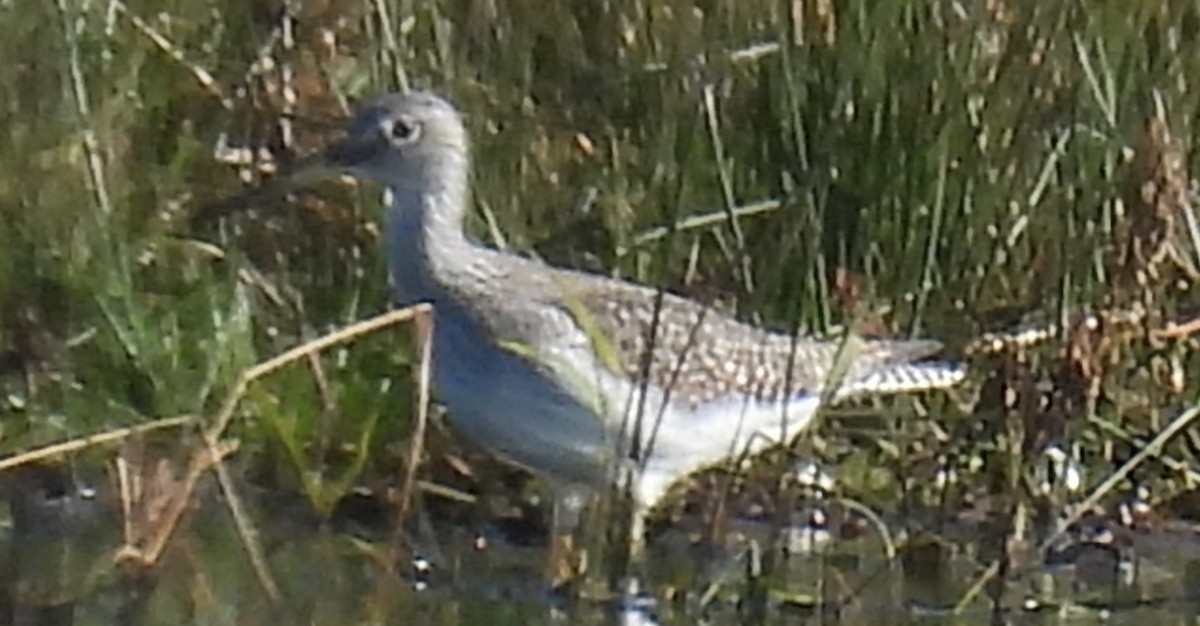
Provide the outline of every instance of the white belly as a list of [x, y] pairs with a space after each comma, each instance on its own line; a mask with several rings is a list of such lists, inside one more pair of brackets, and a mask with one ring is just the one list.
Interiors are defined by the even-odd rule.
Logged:
[[435, 394], [447, 407], [452, 421], [460, 431], [481, 446], [508, 461], [560, 481], [592, 485], [603, 484], [615, 445], [600, 418], [542, 375], [521, 356], [506, 348], [491, 344], [466, 320], [445, 315], [435, 318], [434, 371]]
[[552, 382], [530, 365], [528, 357], [489, 343], [467, 320], [443, 315], [435, 321], [434, 370], [437, 396], [447, 405], [453, 423], [467, 436], [500, 457], [560, 483], [600, 488], [615, 476], [613, 462], [627, 462], [630, 437], [621, 435], [621, 429], [641, 424], [641, 475], [638, 500], [646, 507], [653, 507], [675, 481], [697, 470], [717, 463], [729, 456], [762, 450], [768, 445], [793, 438], [809, 425], [819, 400], [814, 396], [797, 397], [785, 406], [732, 396], [693, 407], [664, 401], [662, 389], [648, 388], [645, 402], [640, 401], [641, 388], [603, 368], [582, 344], [569, 344], [570, 348], [544, 356], [558, 373]]

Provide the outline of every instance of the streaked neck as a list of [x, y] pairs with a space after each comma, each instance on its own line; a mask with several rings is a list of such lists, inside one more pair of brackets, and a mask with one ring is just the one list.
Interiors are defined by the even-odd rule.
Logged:
[[386, 220], [389, 271], [400, 305], [440, 301], [465, 281], [471, 281], [487, 263], [480, 258], [485, 252], [468, 239], [464, 233], [465, 191], [462, 187], [439, 186], [431, 190], [416, 190], [409, 187], [393, 187], [389, 189], [391, 197]]

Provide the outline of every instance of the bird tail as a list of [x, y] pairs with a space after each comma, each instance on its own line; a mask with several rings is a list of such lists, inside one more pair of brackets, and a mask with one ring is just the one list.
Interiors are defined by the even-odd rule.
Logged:
[[962, 381], [965, 376], [965, 368], [958, 364], [938, 361], [893, 364], [882, 367], [855, 379], [844, 381], [838, 392], [839, 400], [866, 395], [880, 395], [941, 389], [953, 386]]

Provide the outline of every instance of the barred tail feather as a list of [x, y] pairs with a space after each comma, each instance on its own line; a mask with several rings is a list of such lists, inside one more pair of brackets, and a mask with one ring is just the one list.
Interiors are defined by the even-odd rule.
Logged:
[[844, 381], [837, 395], [840, 400], [865, 395], [880, 395], [941, 389], [953, 386], [962, 381], [965, 376], [965, 369], [960, 365], [947, 362], [921, 362], [896, 365], [877, 370], [859, 379]]

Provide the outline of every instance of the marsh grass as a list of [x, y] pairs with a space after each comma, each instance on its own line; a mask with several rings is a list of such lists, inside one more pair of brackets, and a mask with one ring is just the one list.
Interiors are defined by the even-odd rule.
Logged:
[[[475, 233], [548, 260], [679, 290], [778, 329], [826, 332], [847, 324], [875, 332], [934, 336], [970, 353], [974, 380], [959, 407], [934, 398], [831, 412], [804, 450], [840, 464], [850, 492], [890, 518], [925, 506], [953, 510], [969, 497], [991, 494], [1009, 520], [1061, 509], [1088, 496], [1047, 495], [1029, 487], [1047, 442], [1074, 446], [1089, 471], [1092, 501], [1143, 486], [1157, 508], [1190, 519], [1195, 452], [1177, 438], [1138, 454], [1197, 398], [1195, 335], [1184, 330], [1197, 309], [1193, 275], [1155, 253], [1163, 240], [1196, 259], [1182, 208], [1141, 191], [1188, 188], [1199, 95], [1196, 6], [1183, 2], [749, 2], [545, 3], [532, 1], [273, 5], [235, 2], [39, 3], [1, 2], [0, 127], [0, 388], [4, 389], [0, 444], [8, 455], [178, 415], [213, 415], [245, 371], [285, 350], [388, 309], [373, 190], [330, 184], [199, 229], [187, 227], [190, 215], [326, 143], [352, 100], [405, 83], [443, 91], [466, 112], [474, 141]], [[330, 352], [261, 381], [239, 403], [228, 433], [241, 439], [236, 464], [268, 489], [302, 493], [310, 508], [326, 516], [351, 485], [396, 476], [414, 448], [397, 449], [412, 433], [414, 344], [389, 332]], [[466, 455], [467, 480], [454, 448], [425, 450], [425, 471], [440, 479], [483, 481], [493, 469], [480, 456]], [[1043, 343], [975, 351], [980, 336], [1024, 325], [1051, 329]], [[1007, 541], [976, 570], [1012, 573]], [[253, 158], [214, 158], [220, 136]], [[265, 551], [275, 570], [304, 570], [281, 551]], [[283, 597], [304, 596], [311, 579], [283, 580]], [[760, 490], [749, 477], [730, 488], [742, 504]], [[382, 598], [362, 611], [377, 616], [404, 609]], [[297, 615], [334, 611], [316, 601], [296, 606]], [[1170, 131], [1171, 143], [1154, 142], [1151, 118]], [[950, 468], [961, 481], [946, 488], [934, 476]], [[791, 459], [777, 453], [766, 465], [784, 467]], [[995, 607], [1012, 600], [993, 585]], [[163, 615], [183, 609], [160, 599]], [[1170, 177], [1160, 163], [1181, 160]], [[233, 578], [213, 589], [237, 591]], [[219, 613], [215, 599], [198, 610]]]

